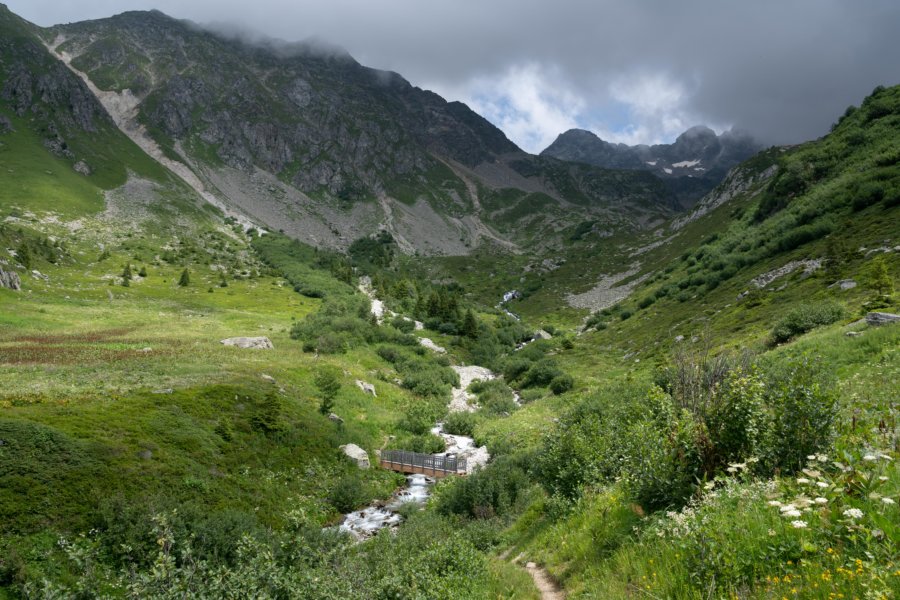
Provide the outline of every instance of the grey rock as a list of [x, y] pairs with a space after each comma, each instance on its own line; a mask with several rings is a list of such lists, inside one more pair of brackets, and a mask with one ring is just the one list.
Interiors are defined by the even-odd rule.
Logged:
[[329, 413], [328, 418], [329, 420], [338, 424], [343, 424], [344, 420], [340, 417], [334, 413]]
[[376, 389], [373, 384], [365, 382], [361, 380], [356, 380], [356, 384], [364, 393], [372, 395], [373, 397], [377, 397]]
[[138, 457], [144, 460], [148, 460], [152, 458], [153, 454], [151, 450], [147, 449], [143, 450], [138, 453]]
[[0, 114], [0, 134], [4, 134], [13, 131], [12, 122], [5, 116]]
[[676, 342], [679, 343], [684, 341], [685, 337], [684, 335], [679, 335], [674, 338], [675, 343]]
[[890, 313], [878, 312], [871, 312], [866, 315], [866, 323], [871, 326], [879, 326], [900, 321], [900, 315]]
[[844, 279], [836, 282], [830, 286], [830, 288], [837, 287], [843, 291], [853, 289], [858, 285], [856, 281], [852, 279]]
[[547, 340], [552, 339], [552, 335], [546, 331], [541, 329], [534, 333], [533, 338], [535, 340]]
[[347, 456], [355, 462], [360, 469], [366, 469], [370, 468], [369, 458], [367, 452], [363, 449], [355, 444], [347, 444], [340, 446], [340, 450]]
[[85, 176], [88, 176], [92, 174], [92, 170], [90, 166], [83, 160], [79, 160], [73, 165], [73, 169], [77, 172]]
[[229, 338], [221, 340], [221, 343], [226, 346], [231, 346], [244, 349], [272, 349], [275, 347], [270, 340], [264, 336], [259, 337], [239, 337]]
[[5, 271], [0, 268], [0, 287], [17, 291], [21, 289], [21, 282], [18, 274], [13, 271]]
[[857, 337], [862, 335], [862, 333], [858, 331], [849, 331], [845, 333], [845, 336], [850, 337]]
[[276, 382], [275, 378], [267, 374], [262, 374], [260, 378], [267, 382], [273, 384], [277, 383]]
[[163, 389], [158, 389], [153, 391], [152, 393], [154, 394], [165, 395], [174, 393], [172, 388], [165, 388]]

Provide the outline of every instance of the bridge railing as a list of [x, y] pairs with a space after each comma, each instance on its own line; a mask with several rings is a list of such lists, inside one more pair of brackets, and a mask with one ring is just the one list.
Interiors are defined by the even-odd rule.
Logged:
[[447, 456], [439, 456], [400, 450], [385, 450], [381, 452], [380, 462], [383, 467], [395, 470], [408, 470], [416, 472], [436, 472], [460, 474], [466, 472], [466, 459], [451, 455]]

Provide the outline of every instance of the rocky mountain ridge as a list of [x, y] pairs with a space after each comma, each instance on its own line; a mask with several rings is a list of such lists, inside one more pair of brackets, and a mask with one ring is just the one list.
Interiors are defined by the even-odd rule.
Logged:
[[683, 206], [688, 206], [717, 185], [731, 168], [760, 151], [762, 147], [748, 133], [737, 130], [730, 130], [717, 135], [713, 130], [705, 126], [694, 126], [683, 133], [671, 144], [643, 145], [632, 146], [604, 141], [592, 132], [580, 129], [572, 129], [559, 135], [555, 141], [540, 154], [568, 161], [582, 162], [606, 168], [638, 170], [649, 171], [666, 182], [673, 194], [677, 196]]

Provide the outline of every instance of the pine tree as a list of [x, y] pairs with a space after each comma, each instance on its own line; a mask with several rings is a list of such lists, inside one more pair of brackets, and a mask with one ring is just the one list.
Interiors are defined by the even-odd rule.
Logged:
[[324, 415], [329, 414], [333, 407], [335, 399], [341, 387], [341, 383], [333, 370], [328, 369], [324, 369], [317, 372], [314, 379], [314, 382], [318, 390], [321, 401], [319, 408], [319, 412]]
[[132, 275], [130, 264], [126, 264], [121, 276], [122, 280], [122, 287], [130, 287], [130, 282], [133, 276]]
[[186, 267], [181, 274], [180, 278], [178, 282], [178, 286], [183, 287], [187, 287], [190, 283], [190, 277], [189, 272]]
[[865, 285], [879, 296], [890, 296], [894, 291], [893, 281], [888, 271], [886, 262], [883, 256], [879, 256], [870, 262], [865, 273]]
[[471, 309], [468, 309], [465, 314], [462, 326], [462, 334], [466, 337], [473, 339], [478, 338], [478, 328], [476, 319]]
[[147, 277], [147, 273], [146, 266], [142, 266], [138, 274], [141, 278], [145, 278]]

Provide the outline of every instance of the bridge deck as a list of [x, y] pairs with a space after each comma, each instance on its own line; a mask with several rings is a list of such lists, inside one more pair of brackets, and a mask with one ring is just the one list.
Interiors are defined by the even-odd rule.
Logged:
[[410, 474], [424, 474], [437, 478], [441, 478], [451, 475], [466, 475], [466, 460], [452, 455], [448, 456], [441, 456], [398, 450], [388, 450], [381, 453], [380, 464], [382, 468]]

